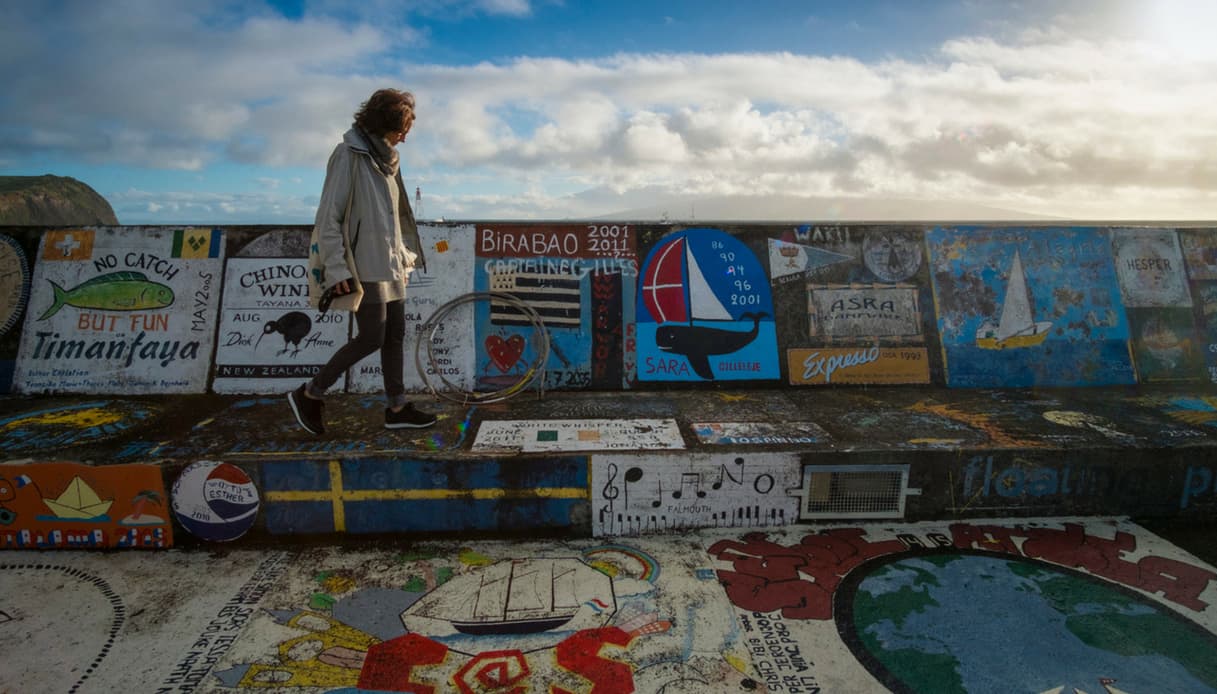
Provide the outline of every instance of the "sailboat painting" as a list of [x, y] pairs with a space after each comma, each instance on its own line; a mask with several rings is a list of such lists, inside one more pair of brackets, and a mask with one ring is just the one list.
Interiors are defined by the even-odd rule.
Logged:
[[968, 227], [933, 227], [926, 237], [947, 384], [952, 387], [1009, 387], [1118, 385], [1138, 382], [1132, 354], [1130, 321], [1122, 297], [1107, 229], [1085, 227]]
[[997, 324], [987, 321], [976, 331], [976, 346], [986, 349], [1000, 349], [1038, 346], [1043, 343], [1053, 323], [1049, 321], [1035, 321], [1033, 315], [1031, 295], [1027, 285], [1020, 254], [1016, 250], [1011, 270], [1000, 318]]
[[780, 378], [773, 303], [767, 274], [751, 249], [732, 236], [718, 229], [694, 228], [667, 235], [649, 253], [640, 274], [637, 298], [637, 373], [639, 381], [677, 381], [758, 380]]

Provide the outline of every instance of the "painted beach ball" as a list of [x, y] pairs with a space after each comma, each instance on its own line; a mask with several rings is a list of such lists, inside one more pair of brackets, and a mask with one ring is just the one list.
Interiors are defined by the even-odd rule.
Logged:
[[200, 461], [189, 465], [180, 475], [172, 488], [172, 505], [177, 519], [188, 532], [202, 539], [220, 542], [234, 540], [247, 532], [255, 521], [260, 502], [256, 486], [240, 468], [227, 463], [211, 461]]

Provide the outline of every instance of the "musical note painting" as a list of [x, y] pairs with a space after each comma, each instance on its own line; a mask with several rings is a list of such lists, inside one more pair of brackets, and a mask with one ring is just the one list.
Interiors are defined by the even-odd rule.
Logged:
[[797, 454], [760, 453], [756, 454], [685, 454], [681, 456], [609, 454], [592, 456], [592, 521], [594, 537], [630, 535], [684, 529], [730, 527], [761, 528], [784, 526], [798, 519], [798, 498], [801, 492], [801, 467]]

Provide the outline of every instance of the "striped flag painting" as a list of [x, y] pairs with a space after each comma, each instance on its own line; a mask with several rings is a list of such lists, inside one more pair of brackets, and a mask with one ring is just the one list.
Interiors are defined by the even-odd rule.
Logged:
[[[541, 316], [546, 328], [558, 327], [581, 328], [581, 278], [573, 275], [544, 272], [492, 272], [489, 277], [490, 291], [510, 293], [526, 303]], [[491, 300], [491, 323], [495, 325], [530, 325], [529, 320], [517, 309], [505, 303]]]

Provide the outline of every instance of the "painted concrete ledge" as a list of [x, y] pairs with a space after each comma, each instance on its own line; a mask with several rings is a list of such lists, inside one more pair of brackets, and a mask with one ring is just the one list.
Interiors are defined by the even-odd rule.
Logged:
[[[872, 517], [921, 521], [1019, 516], [1118, 514], [1149, 518], [1216, 518], [1217, 505], [1217, 396], [1200, 387], [1142, 387], [1057, 390], [966, 390], [922, 387], [636, 392], [530, 394], [500, 405], [467, 406], [419, 401], [439, 415], [439, 424], [428, 430], [385, 431], [381, 402], [373, 396], [339, 395], [328, 400], [327, 433], [317, 438], [299, 430], [281, 396], [8, 397], [0, 399], [1, 476], [11, 479], [54, 461], [76, 463], [98, 471], [114, 465], [157, 471], [168, 494], [192, 465], [230, 465], [244, 472], [258, 511], [245, 543], [280, 535], [476, 532], [496, 534], [548, 532], [587, 537], [679, 532], [696, 527], [772, 527], [805, 522]], [[187, 541], [179, 513], [173, 535]]]

